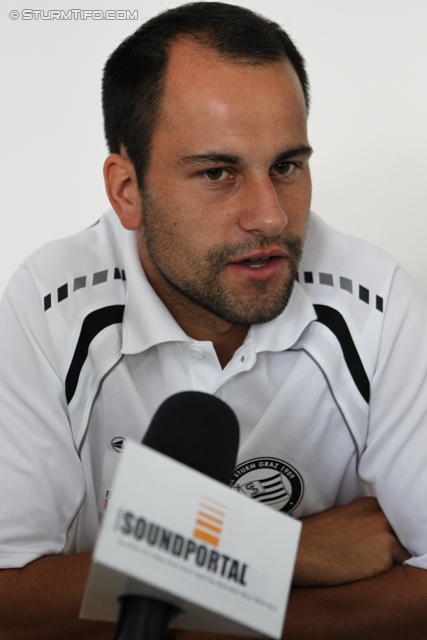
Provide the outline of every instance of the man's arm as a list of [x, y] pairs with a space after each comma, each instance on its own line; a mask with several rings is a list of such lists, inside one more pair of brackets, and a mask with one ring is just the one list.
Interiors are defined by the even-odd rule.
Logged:
[[[376, 577], [337, 587], [303, 588], [294, 587], [291, 592], [282, 640], [425, 640], [427, 625], [427, 571], [413, 567], [398, 566]], [[225, 636], [214, 634], [199, 634], [195, 632], [183, 631], [176, 633], [177, 640], [223, 640]], [[227, 640], [245, 640], [240, 636], [227, 636]]]
[[358, 499], [353, 502], [304, 519], [292, 585], [302, 587], [332, 587], [380, 575], [411, 557], [397, 539], [375, 498], [368, 497]]
[[0, 569], [0, 640], [112, 640], [114, 627], [112, 624], [79, 620], [78, 617], [84, 588], [90, 566], [91, 554], [80, 554], [76, 555], [43, 557], [19, 569]]
[[[285, 629], [285, 640], [305, 638], [309, 640], [328, 638], [351, 638], [350, 632], [364, 638], [408, 638], [408, 629], [413, 629], [411, 639], [424, 638], [427, 625], [427, 609], [424, 605], [424, 595], [427, 591], [427, 572], [409, 567], [393, 566], [394, 562], [402, 562], [408, 555], [395, 538], [376, 500], [372, 498], [364, 498], [342, 507], [305, 519], [295, 575], [300, 584], [337, 584], [354, 580], [360, 581], [333, 587], [296, 587], [292, 589]], [[90, 554], [40, 558], [21, 569], [4, 569], [0, 571], [0, 640], [58, 640], [72, 640], [76, 639], [101, 640], [112, 638], [113, 625], [78, 621], [78, 613], [90, 564]], [[177, 632], [182, 640], [209, 639], [211, 634]], [[414, 612], [426, 610], [424, 618]], [[377, 635], [370, 635], [369, 629], [378, 630]], [[396, 635], [387, 635], [389, 630]]]
[[427, 570], [401, 565], [410, 556], [400, 544], [375, 499], [371, 498], [362, 498], [350, 504], [330, 510], [304, 520], [300, 546], [294, 577], [294, 584], [311, 586], [294, 586], [291, 592], [284, 630], [284, 640], [348, 640], [357, 639], [371, 640], [425, 639], [427, 626]]
[[[362, 498], [342, 507], [335, 508], [304, 520], [300, 546], [294, 576], [295, 583], [312, 586], [294, 586], [291, 591], [285, 623], [283, 640], [406, 640], [422, 640], [426, 639], [427, 619], [427, 570], [399, 565], [410, 556], [396, 539], [375, 498]], [[191, 632], [177, 632], [178, 640], [220, 640], [221, 636]]]
[[285, 624], [283, 640], [361, 640], [418, 640], [425, 640], [427, 625], [427, 571], [410, 566], [397, 566], [376, 577], [336, 587], [320, 588], [292, 588]]

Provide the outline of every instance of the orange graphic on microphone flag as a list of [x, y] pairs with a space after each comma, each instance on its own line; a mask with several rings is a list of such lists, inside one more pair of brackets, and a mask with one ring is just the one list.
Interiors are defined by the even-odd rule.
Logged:
[[219, 545], [223, 525], [225, 517], [225, 505], [209, 497], [203, 496], [199, 503], [193, 535], [194, 538], [206, 542], [215, 547]]

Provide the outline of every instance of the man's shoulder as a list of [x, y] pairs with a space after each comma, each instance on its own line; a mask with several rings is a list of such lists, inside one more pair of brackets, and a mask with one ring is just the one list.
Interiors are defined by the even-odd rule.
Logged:
[[352, 307], [354, 301], [361, 304], [365, 311], [371, 309], [383, 313], [395, 272], [398, 267], [397, 261], [383, 250], [364, 240], [347, 235], [330, 227], [316, 215], [312, 214], [310, 221], [299, 272], [299, 280], [306, 293], [313, 302], [327, 300], [342, 307]]
[[313, 261], [321, 265], [328, 265], [332, 267], [370, 273], [372, 265], [376, 267], [375, 271], [380, 277], [396, 268], [397, 264], [396, 260], [385, 251], [377, 246], [363, 239], [349, 235], [331, 227], [317, 215], [312, 213], [310, 218], [304, 250], [303, 262]]
[[69, 274], [82, 275], [82, 271], [93, 269], [109, 260], [120, 257], [120, 235], [121, 227], [113, 211], [107, 211], [92, 225], [70, 236], [52, 241], [33, 252], [21, 265], [36, 274], [49, 284], [55, 284], [59, 274]]
[[[346, 235], [331, 228], [316, 215], [312, 215], [309, 226], [299, 272], [299, 284], [313, 306], [317, 317], [316, 327], [304, 338], [315, 342], [317, 351], [324, 353], [326, 360], [331, 361], [331, 348], [339, 345], [338, 355], [342, 353], [354, 379], [358, 380], [359, 389], [365, 399], [369, 398], [369, 383], [374, 373], [383, 336], [386, 318], [389, 334], [395, 336], [401, 323], [400, 313], [391, 301], [404, 298], [407, 279], [397, 277], [402, 271], [395, 259], [379, 248], [366, 241]], [[337, 379], [338, 386], [342, 383]]]
[[18, 269], [5, 293], [13, 296], [17, 288], [36, 291], [44, 312], [67, 309], [78, 313], [79, 308], [94, 301], [111, 296], [115, 298], [114, 288], [109, 287], [108, 283], [125, 280], [121, 242], [121, 227], [112, 211], [108, 211], [93, 225], [69, 237], [51, 242], [37, 250], [26, 259]]
[[60, 360], [70, 360], [76, 343], [80, 340], [82, 331], [94, 335], [105, 327], [114, 324], [121, 323], [126, 299], [126, 276], [122, 246], [123, 240], [122, 229], [113, 212], [106, 212], [95, 225], [64, 239], [52, 242], [37, 250], [24, 261], [12, 277], [1, 302], [0, 322], [6, 336], [13, 324], [18, 321], [29, 341], [33, 335], [47, 350], [51, 344], [56, 354], [61, 354]]

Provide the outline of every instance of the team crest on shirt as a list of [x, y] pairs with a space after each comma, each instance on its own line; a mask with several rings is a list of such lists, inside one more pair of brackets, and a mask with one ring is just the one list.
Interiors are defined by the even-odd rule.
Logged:
[[232, 487], [241, 493], [263, 504], [270, 506], [279, 511], [290, 513], [296, 508], [302, 499], [304, 487], [302, 477], [294, 467], [285, 461], [274, 458], [256, 458], [244, 462], [236, 467], [231, 484]]

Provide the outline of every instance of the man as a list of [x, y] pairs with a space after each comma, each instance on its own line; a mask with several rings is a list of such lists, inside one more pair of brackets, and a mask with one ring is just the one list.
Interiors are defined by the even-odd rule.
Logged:
[[[103, 92], [106, 135], [111, 153], [104, 166], [106, 187], [113, 209], [88, 230], [38, 251], [16, 272], [1, 306], [1, 458], [3, 483], [0, 536], [0, 638], [110, 638], [111, 626], [76, 620], [105, 498], [123, 438], [140, 439], [163, 398], [187, 388], [208, 391], [230, 403], [241, 425], [241, 445], [233, 486], [303, 520], [303, 531], [284, 634], [284, 638], [424, 638], [426, 625], [426, 508], [423, 491], [426, 472], [426, 313], [410, 282], [391, 258], [369, 245], [335, 233], [309, 212], [311, 190], [307, 130], [308, 86], [302, 58], [282, 29], [244, 9], [217, 3], [198, 3], [174, 9], [148, 22], [117, 48], [106, 65]], [[273, 476], [279, 490], [267, 488]]]

